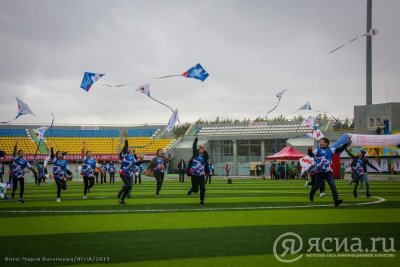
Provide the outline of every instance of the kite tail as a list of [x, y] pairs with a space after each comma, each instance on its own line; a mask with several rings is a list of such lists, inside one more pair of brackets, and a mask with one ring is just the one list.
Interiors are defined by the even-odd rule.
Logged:
[[280, 97], [277, 103], [274, 108], [267, 112], [266, 116], [267, 118], [268, 114], [275, 110], [280, 102]]
[[173, 112], [175, 111], [171, 108], [171, 107], [164, 103], [150, 96], [148, 96], [148, 97], [161, 104], [167, 107]]
[[[158, 139], [154, 139], [147, 144], [143, 146], [132, 146], [132, 148], [143, 148], [147, 147], [151, 145], [157, 140], [159, 139], [157, 138]], [[166, 127], [163, 131], [159, 136], [162, 136], [166, 130], [168, 128]]]

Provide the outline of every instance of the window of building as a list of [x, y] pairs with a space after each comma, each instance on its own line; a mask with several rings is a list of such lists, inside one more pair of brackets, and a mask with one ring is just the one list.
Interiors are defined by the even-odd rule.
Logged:
[[370, 118], [369, 121], [369, 126], [375, 126], [375, 123], [373, 118]]

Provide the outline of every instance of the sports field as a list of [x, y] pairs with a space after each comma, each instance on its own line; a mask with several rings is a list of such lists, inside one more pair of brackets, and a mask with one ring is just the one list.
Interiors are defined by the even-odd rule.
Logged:
[[[335, 181], [344, 204], [337, 208], [333, 207], [329, 189], [326, 198], [320, 198], [316, 195], [314, 203], [308, 201], [308, 189], [304, 189], [304, 180], [279, 181], [247, 179], [234, 179], [233, 184], [227, 184], [224, 178], [215, 178], [207, 187], [205, 205], [200, 207], [198, 193], [188, 196], [189, 180], [182, 184], [170, 177], [165, 182], [159, 198], [154, 197], [155, 180], [147, 179], [134, 187], [133, 197], [126, 200], [127, 205], [119, 205], [116, 194], [122, 183], [111, 185], [94, 185], [87, 200], [82, 199], [83, 184], [78, 182], [68, 182], [68, 191], [62, 192], [62, 203], [56, 203], [56, 188], [54, 183], [47, 183], [39, 187], [32, 184], [26, 185], [25, 204], [17, 204], [16, 200], [0, 201], [0, 225], [1, 229], [0, 266], [28, 266], [32, 265], [61, 266], [94, 266], [108, 264], [112, 266], [346, 266], [400, 266], [400, 181], [371, 181], [371, 192], [374, 196], [367, 199], [362, 191], [356, 200], [347, 181]], [[279, 236], [288, 232], [293, 232], [302, 238], [303, 246], [295, 253], [285, 252], [284, 247], [290, 247], [290, 243], [282, 244], [275, 242]], [[302, 256], [292, 263], [281, 263], [273, 254], [274, 243], [281, 259], [288, 260]], [[375, 250], [371, 250], [371, 238], [384, 238], [386, 246], [382, 247], [382, 242], [375, 243]], [[309, 250], [310, 239], [312, 244], [318, 244], [321, 251]], [[339, 250], [335, 250], [337, 238], [342, 244]], [[343, 243], [346, 238], [349, 251], [345, 251]], [[363, 247], [358, 249], [358, 237]], [[323, 243], [325, 237], [333, 238]]]

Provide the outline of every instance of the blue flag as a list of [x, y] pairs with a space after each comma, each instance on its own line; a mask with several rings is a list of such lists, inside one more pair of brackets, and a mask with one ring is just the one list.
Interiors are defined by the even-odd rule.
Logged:
[[106, 74], [101, 74], [95, 73], [85, 72], [83, 76], [82, 82], [80, 87], [86, 91], [89, 91], [92, 85], [103, 76]]
[[209, 75], [200, 64], [197, 64], [197, 65], [191, 68], [182, 74], [182, 76], [189, 78], [192, 78], [197, 79], [203, 81], [209, 76]]

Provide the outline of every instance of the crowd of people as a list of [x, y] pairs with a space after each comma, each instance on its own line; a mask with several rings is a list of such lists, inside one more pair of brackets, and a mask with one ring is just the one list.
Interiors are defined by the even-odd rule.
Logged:
[[[306, 182], [305, 187], [312, 186], [308, 198], [313, 202], [315, 192], [320, 189], [320, 197], [325, 196], [325, 182], [329, 185], [335, 206], [341, 205], [342, 201], [339, 197], [333, 177], [332, 168], [332, 162], [333, 154], [345, 151], [354, 159], [351, 165], [352, 171], [352, 181], [354, 185], [353, 195], [357, 198], [357, 189], [360, 183], [365, 183], [367, 197], [371, 197], [367, 169], [367, 165], [379, 172], [365, 157], [366, 152], [362, 150], [354, 156], [347, 148], [350, 143], [350, 139], [344, 144], [337, 148], [330, 148], [328, 139], [322, 138], [319, 142], [319, 148], [308, 148], [308, 155], [313, 158], [314, 162], [306, 172], [304, 178], [310, 176], [311, 180]], [[34, 163], [32, 167], [25, 158], [23, 150], [18, 150], [18, 141], [14, 148], [9, 180], [13, 182], [11, 197], [14, 198], [19, 186], [19, 194], [18, 203], [24, 203], [25, 176], [25, 169], [31, 170], [35, 178], [35, 184], [39, 185], [45, 182], [47, 176], [51, 175], [55, 182], [57, 188], [56, 193], [56, 201], [61, 203], [61, 192], [67, 190], [67, 180], [72, 179], [73, 175], [69, 168], [68, 163], [64, 158], [65, 152], [51, 150], [50, 159], [54, 165], [50, 175], [44, 163]], [[214, 174], [214, 168], [210, 161], [210, 157], [204, 145], [198, 145], [198, 136], [196, 135], [193, 143], [191, 159], [187, 163], [182, 158], [177, 165], [180, 183], [185, 183], [185, 175], [191, 177], [191, 186], [187, 193], [189, 195], [200, 192], [200, 204], [204, 205], [206, 186], [207, 182], [211, 184], [211, 179]], [[96, 185], [101, 184], [107, 184], [107, 172], [109, 176], [109, 183], [114, 185], [116, 168], [113, 161], [98, 163], [91, 151], [86, 149], [83, 142], [81, 174], [83, 178], [83, 199], [87, 199], [91, 189]], [[120, 204], [126, 204], [125, 199], [130, 197], [134, 184], [141, 183], [141, 179], [143, 158], [137, 156], [134, 149], [130, 147], [127, 138], [119, 155], [120, 163], [119, 175], [123, 183], [117, 194]], [[163, 149], [158, 149], [155, 156], [150, 162], [143, 173], [156, 179], [155, 197], [159, 197], [161, 192], [167, 167], [171, 160], [171, 156], [165, 157]], [[301, 166], [293, 161], [289, 164], [283, 162], [271, 164], [270, 171], [271, 179], [300, 179]], [[264, 176], [265, 165], [256, 164], [255, 173], [257, 177]], [[232, 183], [229, 163], [226, 163], [225, 172], [228, 183]], [[0, 178], [3, 183], [4, 165], [0, 161]], [[344, 164], [340, 165], [341, 178], [344, 178]]]

